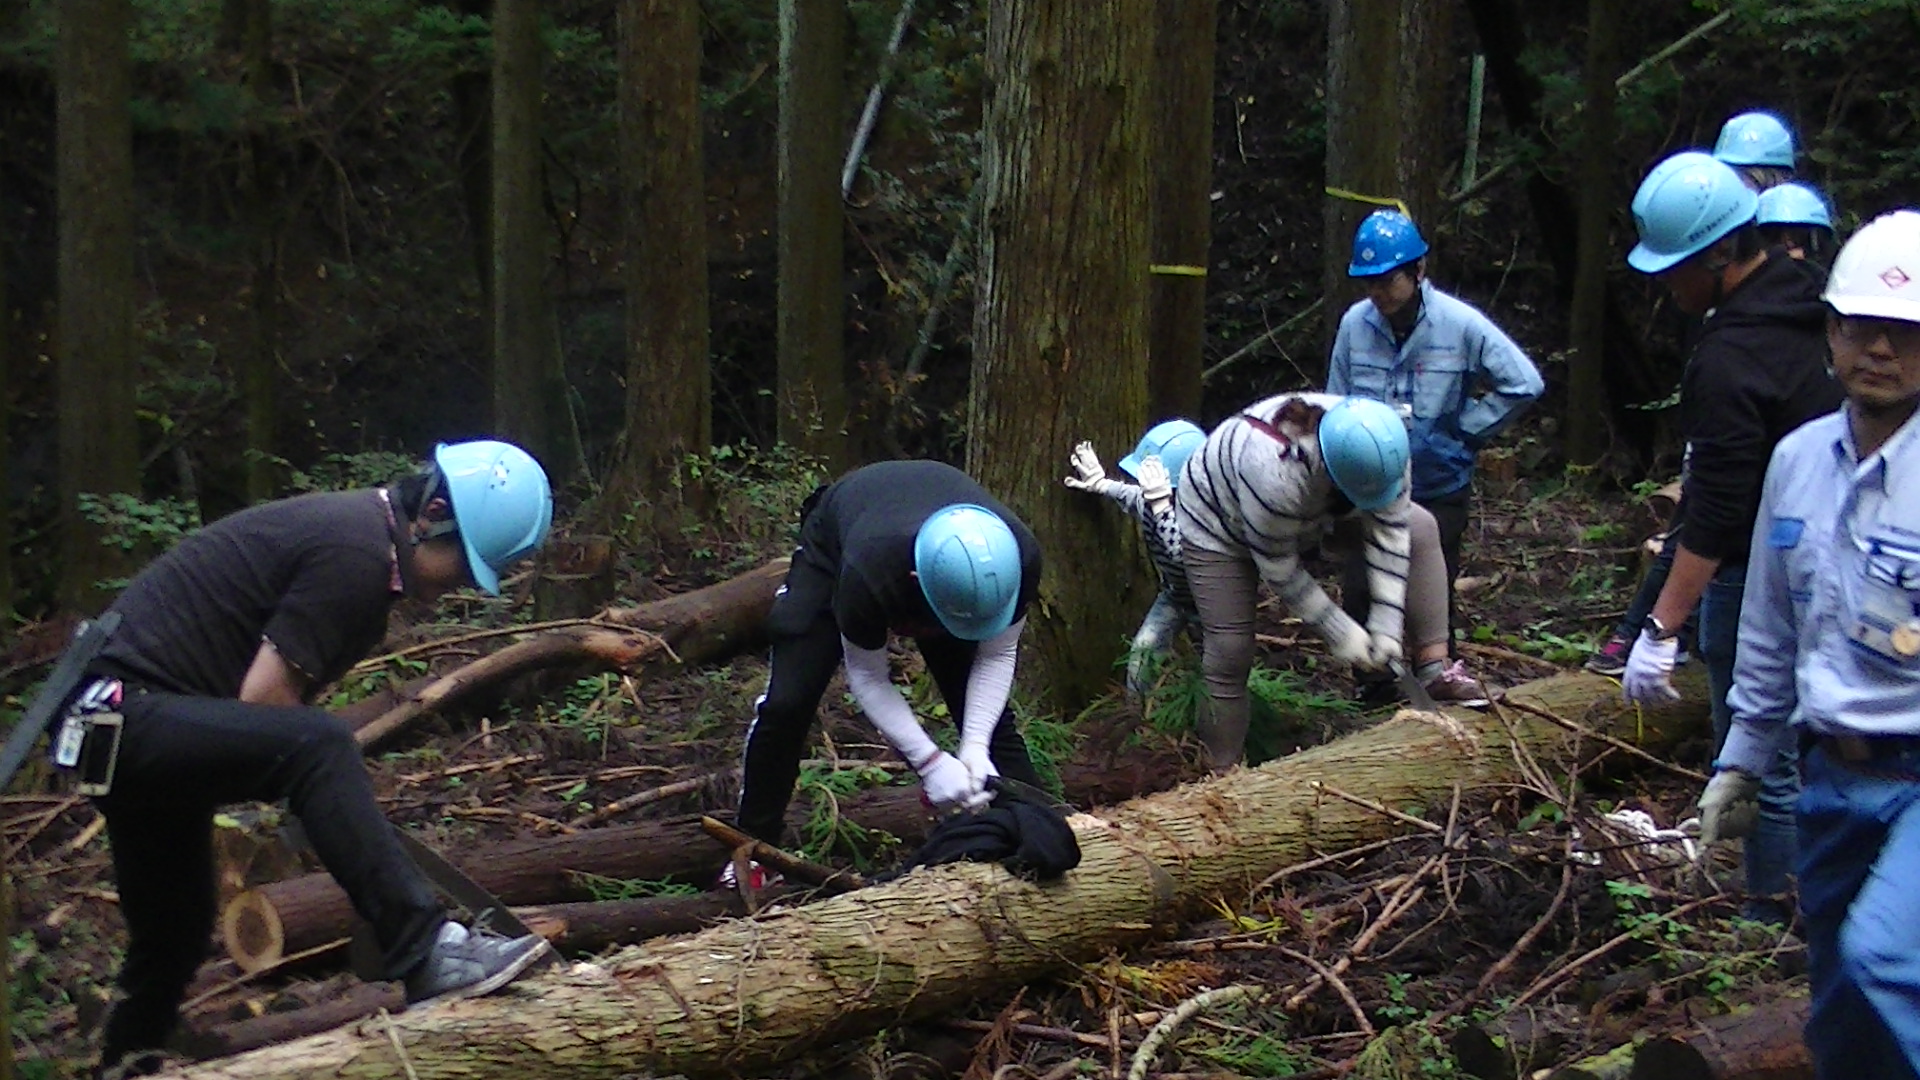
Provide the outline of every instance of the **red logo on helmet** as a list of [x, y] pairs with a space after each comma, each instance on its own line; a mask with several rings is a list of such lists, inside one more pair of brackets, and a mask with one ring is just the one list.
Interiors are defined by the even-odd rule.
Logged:
[[1882, 272], [1879, 277], [1891, 290], [1899, 290], [1910, 282], [1910, 277], [1896, 265]]

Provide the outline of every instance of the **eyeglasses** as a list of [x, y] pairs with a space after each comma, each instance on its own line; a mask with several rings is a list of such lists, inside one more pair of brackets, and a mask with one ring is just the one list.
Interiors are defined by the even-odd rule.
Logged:
[[1886, 336], [1889, 346], [1899, 354], [1920, 354], [1920, 323], [1878, 317], [1842, 316], [1836, 320], [1840, 338], [1855, 346], [1864, 347], [1874, 344], [1882, 335]]

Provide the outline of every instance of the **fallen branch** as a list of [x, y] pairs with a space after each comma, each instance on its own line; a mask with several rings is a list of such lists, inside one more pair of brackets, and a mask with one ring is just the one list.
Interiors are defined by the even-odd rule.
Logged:
[[1255, 996], [1262, 992], [1262, 988], [1245, 985], [1236, 985], [1202, 992], [1183, 1002], [1154, 1026], [1147, 1034], [1133, 1057], [1127, 1075], [1127, 1080], [1146, 1080], [1163, 1046], [1186, 1021], [1213, 1007]]

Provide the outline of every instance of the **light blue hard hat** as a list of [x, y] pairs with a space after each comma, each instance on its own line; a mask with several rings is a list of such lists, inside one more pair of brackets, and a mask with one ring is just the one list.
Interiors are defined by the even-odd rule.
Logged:
[[1626, 258], [1630, 266], [1644, 273], [1657, 274], [1704, 250], [1754, 218], [1758, 198], [1730, 165], [1700, 151], [1687, 151], [1673, 155], [1656, 166], [1641, 184], [1631, 204], [1639, 241]]
[[489, 439], [453, 444], [439, 444], [434, 455], [474, 582], [490, 594], [499, 595], [499, 572], [538, 549], [546, 539], [552, 520], [552, 496], [548, 477], [538, 462], [523, 449], [509, 443]]
[[1745, 166], [1762, 166], [1792, 169], [1795, 165], [1796, 151], [1793, 137], [1785, 122], [1771, 113], [1755, 111], [1736, 115], [1725, 123], [1719, 135], [1712, 156], [1730, 165]]
[[1136, 478], [1139, 465], [1147, 457], [1158, 456], [1168, 472], [1173, 486], [1178, 486], [1181, 469], [1186, 461], [1205, 441], [1206, 434], [1198, 425], [1183, 419], [1174, 419], [1157, 424], [1142, 437], [1134, 450], [1119, 461], [1119, 467]]
[[1755, 220], [1758, 225], [1797, 225], [1833, 228], [1831, 212], [1824, 197], [1812, 186], [1799, 182], [1785, 182], [1758, 194]]
[[1397, 210], [1381, 209], [1371, 213], [1361, 222], [1354, 236], [1352, 257], [1348, 271], [1350, 277], [1368, 277], [1384, 274], [1424, 256], [1430, 249], [1414, 222], [1405, 214]]
[[914, 561], [919, 584], [936, 618], [949, 633], [962, 640], [984, 641], [1008, 628], [1021, 591], [1021, 557], [1017, 539], [1004, 520], [992, 511], [976, 504], [953, 504], [936, 511], [921, 524], [914, 542]]
[[1318, 436], [1322, 455], [1332, 479], [1343, 494], [1360, 510], [1373, 510], [1392, 503], [1401, 495], [1411, 451], [1406, 425], [1393, 408], [1377, 400], [1349, 396], [1328, 409], [1321, 421]]

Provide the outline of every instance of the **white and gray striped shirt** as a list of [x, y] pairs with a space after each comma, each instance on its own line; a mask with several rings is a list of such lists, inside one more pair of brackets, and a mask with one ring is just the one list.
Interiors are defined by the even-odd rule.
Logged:
[[[1219, 424], [1185, 464], [1175, 495], [1183, 547], [1228, 555], [1248, 555], [1288, 610], [1329, 642], [1347, 638], [1356, 628], [1300, 563], [1300, 552], [1317, 545], [1333, 521], [1357, 513], [1362, 520], [1372, 604], [1366, 631], [1398, 641], [1402, 638], [1409, 560], [1408, 483], [1394, 502], [1375, 511], [1356, 511], [1334, 486], [1321, 457], [1317, 433], [1293, 429], [1275, 418], [1290, 399], [1326, 411], [1343, 398], [1321, 393], [1282, 394], [1251, 405]], [[1279, 429], [1286, 439], [1277, 439], [1249, 417]]]

